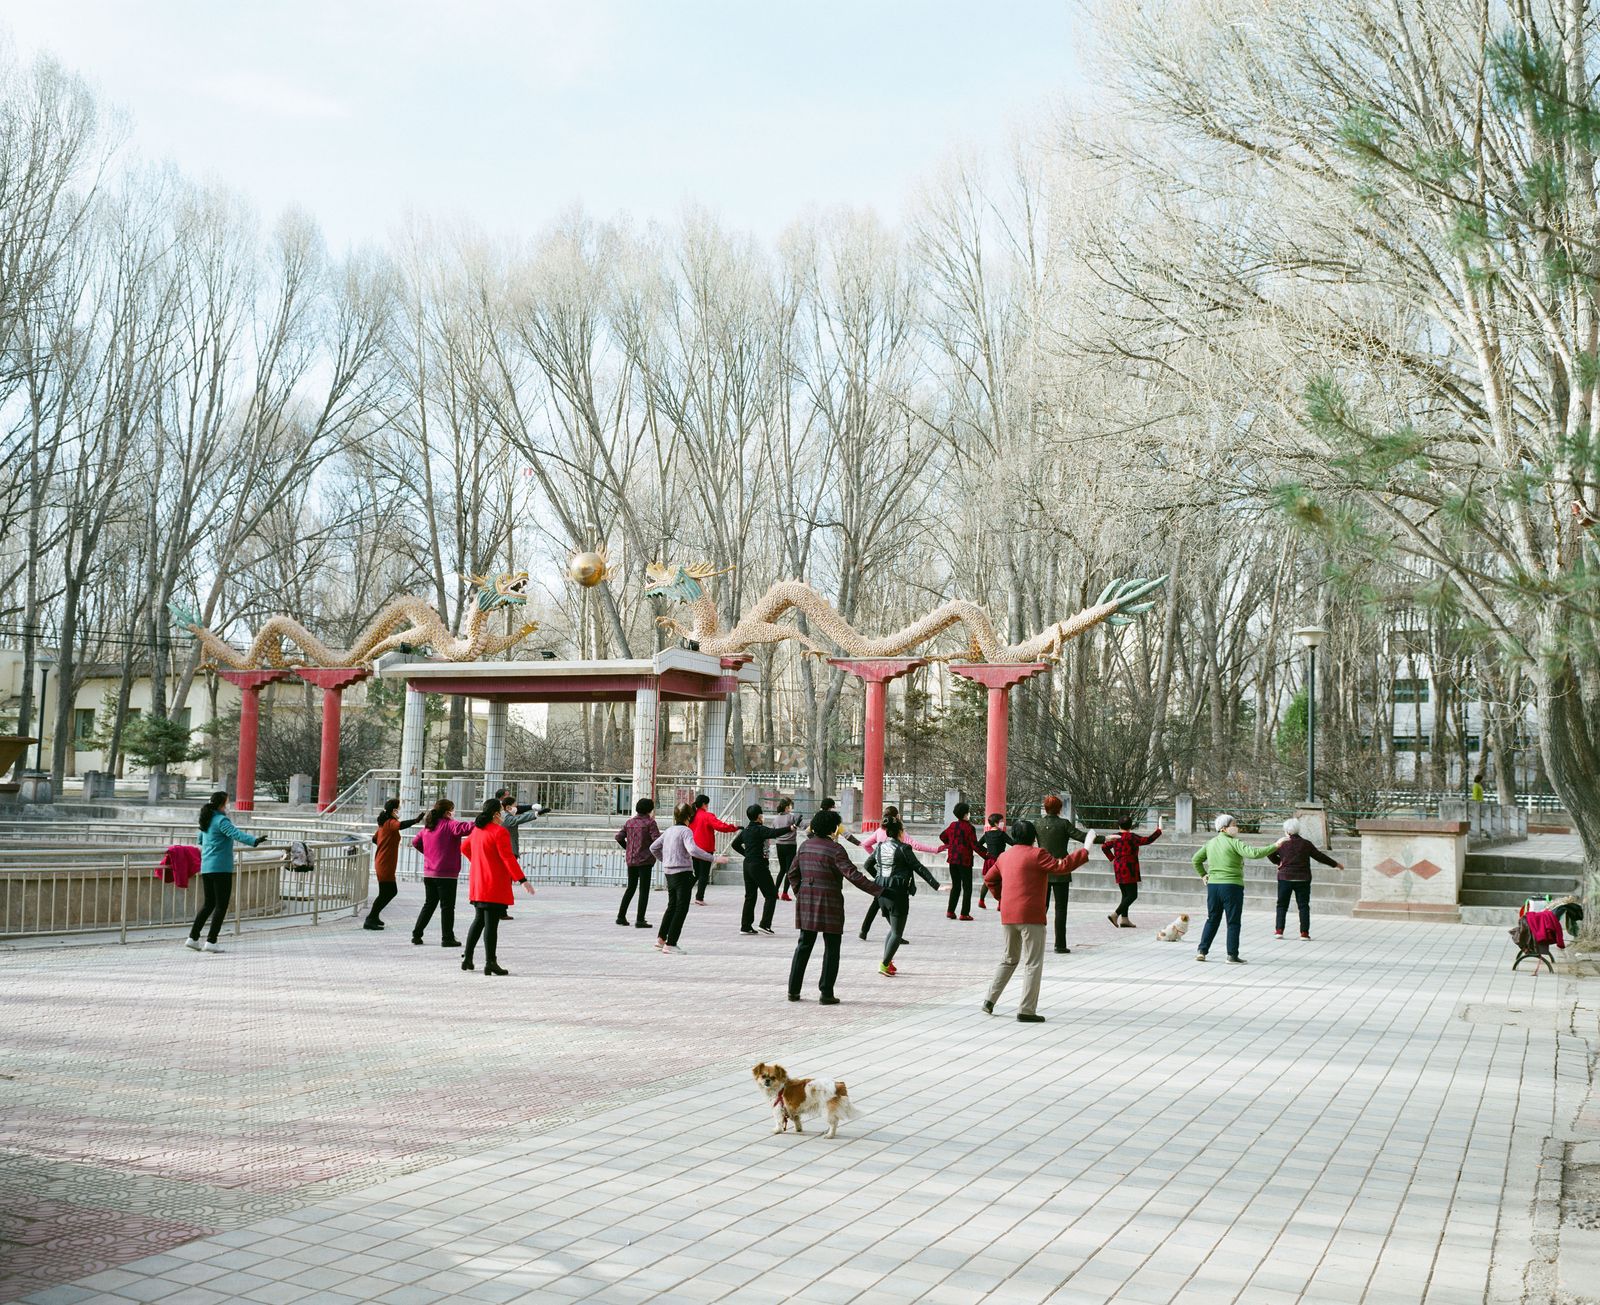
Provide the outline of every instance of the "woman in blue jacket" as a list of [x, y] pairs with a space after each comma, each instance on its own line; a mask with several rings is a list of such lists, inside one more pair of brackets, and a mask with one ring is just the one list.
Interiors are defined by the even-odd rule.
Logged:
[[[220, 952], [217, 941], [231, 899], [234, 865], [234, 842], [253, 848], [266, 842], [265, 836], [249, 834], [237, 828], [223, 812], [229, 797], [225, 791], [216, 791], [201, 809], [198, 818], [202, 884], [204, 899], [185, 945], [194, 951]], [[209, 917], [210, 923], [208, 939], [202, 948], [200, 934]]]

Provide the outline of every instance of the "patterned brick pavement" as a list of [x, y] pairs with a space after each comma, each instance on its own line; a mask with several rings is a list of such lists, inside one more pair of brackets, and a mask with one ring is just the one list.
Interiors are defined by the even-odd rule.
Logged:
[[[1501, 929], [1326, 920], [1313, 943], [1271, 940], [1265, 918], [1246, 915], [1249, 967], [1193, 964], [1193, 953], [1079, 912], [1071, 958], [1047, 956], [1043, 1027], [984, 1017], [977, 1005], [998, 945], [992, 917], [951, 925], [928, 894], [918, 897], [899, 980], [875, 976], [876, 949], [846, 936], [841, 1008], [781, 1000], [791, 940], [738, 937], [732, 889], [691, 913], [681, 958], [655, 955], [645, 932], [616, 928], [607, 891], [546, 888], [504, 932], [509, 980], [462, 973], [439, 947], [411, 948], [400, 901], [383, 936], [340, 927], [248, 936], [225, 956], [198, 957], [171, 944], [0, 953], [2, 1298], [209, 1301], [661, 1300], [1458, 1301], [1517, 1299], [1541, 1144], [1563, 1106], [1556, 1077], [1557, 986], [1509, 969], [1510, 945]], [[866, 1114], [839, 1139], [773, 1137], [746, 1067], [770, 1059], [845, 1077]]]

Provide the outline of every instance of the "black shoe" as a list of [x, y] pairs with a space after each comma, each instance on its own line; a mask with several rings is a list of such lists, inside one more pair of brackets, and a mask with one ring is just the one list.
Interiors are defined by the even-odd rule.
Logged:
[[465, 971], [471, 971], [476, 969], [475, 965], [472, 959], [468, 958], [464, 958], [461, 963], [461, 969]]
[[986, 1000], [983, 1004], [983, 1008], [986, 1014], [992, 1015], [994, 1011], [994, 1002]]
[[629, 923], [625, 918], [618, 917], [615, 922], [618, 926], [627, 927]]
[[1248, 963], [1241, 956], [1235, 955], [1231, 955], [1227, 957], [1227, 963], [1242, 964]]
[[754, 928], [741, 928], [739, 933], [746, 935], [755, 935], [756, 931]]
[[1070, 948], [1063, 946], [1059, 946], [1054, 948], [1055, 954], [1070, 954]]
[[502, 921], [507, 922], [511, 921], [514, 917], [507, 913], [501, 917]]
[[634, 927], [644, 929], [652, 927], [649, 921], [641, 919], [636, 921]]
[[484, 975], [509, 976], [509, 971], [495, 964], [486, 964], [483, 971]]
[[1033, 1014], [1019, 1013], [1016, 1018], [1018, 1022], [1029, 1023], [1040, 1023], [1045, 1022], [1045, 1017], [1037, 1014]]
[[418, 946], [424, 945], [424, 940], [421, 936], [413, 935], [411, 940], [413, 945]]
[[791, 1002], [798, 1002], [802, 1000], [801, 995], [794, 993], [787, 993], [787, 1000]]
[[863, 930], [858, 933], [858, 937], [863, 941], [867, 941], [868, 939], [867, 931]]
[[760, 934], [768, 936], [774, 936], [774, 930], [771, 928], [763, 925], [758, 927], [757, 932]]
[[369, 921], [363, 923], [362, 928], [369, 931], [380, 931], [384, 929], [384, 925], [380, 922]]
[[835, 1005], [840, 1004], [840, 1000], [836, 996], [830, 995], [819, 997], [819, 1005]]
[[442, 941], [441, 946], [445, 948], [459, 949], [464, 945], [458, 938], [450, 937]]

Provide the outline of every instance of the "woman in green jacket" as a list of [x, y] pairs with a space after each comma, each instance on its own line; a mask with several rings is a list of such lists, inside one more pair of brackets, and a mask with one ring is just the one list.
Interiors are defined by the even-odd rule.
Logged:
[[[216, 791], [201, 809], [198, 817], [203, 903], [184, 946], [197, 951], [218, 952], [217, 939], [231, 899], [234, 868], [234, 843], [240, 843], [249, 847], [259, 846], [266, 841], [263, 835], [252, 835], [237, 828], [224, 812], [228, 796], [225, 791]], [[208, 939], [202, 947], [199, 936], [209, 917], [210, 921]]]
[[1227, 921], [1226, 948], [1229, 963], [1245, 963], [1239, 953], [1241, 920], [1244, 895], [1243, 860], [1266, 857], [1278, 847], [1277, 843], [1258, 848], [1251, 847], [1240, 841], [1237, 822], [1231, 815], [1219, 814], [1214, 822], [1215, 836], [1195, 852], [1192, 862], [1195, 869], [1207, 883], [1207, 918], [1200, 940], [1196, 960], [1204, 962], [1224, 915]]

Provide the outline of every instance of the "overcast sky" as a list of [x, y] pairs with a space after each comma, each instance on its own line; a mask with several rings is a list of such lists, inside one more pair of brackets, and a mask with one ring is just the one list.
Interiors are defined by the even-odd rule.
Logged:
[[768, 239], [809, 207], [868, 204], [893, 221], [921, 179], [958, 147], [1000, 145], [1012, 126], [1073, 85], [1074, 43], [1066, 0], [883, 0], [767, 2], [760, 0], [261, 0], [0, 0], [0, 20], [24, 55], [48, 50], [131, 113], [137, 150], [242, 190], [269, 212], [297, 203], [317, 216], [334, 245], [381, 239], [408, 209], [469, 217], [493, 230], [536, 229], [576, 201], [598, 214], [671, 219], [691, 200]]

